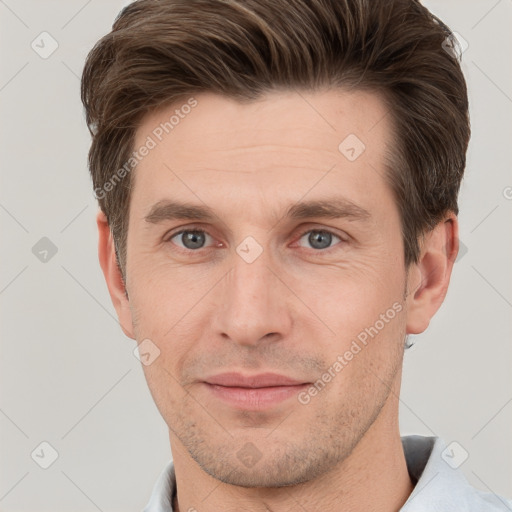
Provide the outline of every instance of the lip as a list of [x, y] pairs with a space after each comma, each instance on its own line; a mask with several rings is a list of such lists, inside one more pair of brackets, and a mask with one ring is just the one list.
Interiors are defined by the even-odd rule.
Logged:
[[207, 379], [204, 384], [212, 396], [231, 406], [239, 409], [260, 410], [267, 409], [295, 396], [311, 383], [296, 380], [285, 376], [273, 373], [267, 373], [250, 376], [245, 376], [239, 373], [224, 373]]
[[303, 381], [299, 381], [283, 375], [272, 373], [264, 373], [251, 376], [245, 376], [239, 373], [234, 372], [230, 372], [213, 376], [205, 379], [206, 383], [214, 385], [229, 387], [256, 388], [260, 388], [280, 386], [293, 386], [303, 384], [307, 384]]

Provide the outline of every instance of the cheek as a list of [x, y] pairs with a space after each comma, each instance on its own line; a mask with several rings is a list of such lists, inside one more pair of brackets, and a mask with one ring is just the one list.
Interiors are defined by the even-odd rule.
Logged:
[[176, 372], [170, 364], [166, 354], [162, 353], [160, 357], [153, 362], [150, 366], [144, 366], [143, 368], [146, 381], [154, 402], [162, 416], [171, 427], [174, 423], [178, 411], [182, 412], [184, 403], [186, 403], [188, 394], [186, 388], [179, 384], [178, 378], [174, 375]]
[[378, 257], [361, 259], [346, 266], [328, 266], [319, 267], [310, 272], [295, 276], [290, 286], [309, 308], [329, 327], [335, 332], [337, 337], [343, 339], [353, 336], [378, 321], [381, 315], [392, 309], [388, 316], [393, 316], [398, 307], [396, 304], [402, 305], [405, 283], [405, 272], [399, 259], [385, 261]]
[[[179, 268], [169, 263], [148, 265], [142, 258], [136, 269], [131, 275], [132, 292], [129, 297], [133, 315], [136, 319], [135, 332], [138, 341], [149, 338], [159, 349], [158, 365], [166, 369], [175, 378], [179, 380], [183, 363], [194, 349], [198, 339], [207, 331], [211, 316], [205, 313], [205, 305], [211, 302], [210, 293], [223, 273], [191, 266], [187, 268]], [[166, 374], [153, 374], [151, 368], [147, 368], [147, 380], [165, 379]]]
[[140, 313], [141, 322], [146, 324], [157, 332], [161, 329], [168, 329], [197, 304], [215, 282], [215, 276], [220, 272], [213, 272], [201, 266], [193, 265], [186, 266], [174, 264], [167, 261], [159, 262], [157, 258], [141, 255], [143, 256], [134, 260], [130, 274], [130, 301]]

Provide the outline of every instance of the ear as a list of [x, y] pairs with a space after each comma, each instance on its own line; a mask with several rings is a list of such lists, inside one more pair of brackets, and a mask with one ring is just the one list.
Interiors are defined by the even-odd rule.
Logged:
[[459, 250], [458, 227], [458, 221], [455, 213], [451, 213], [432, 230], [426, 234], [421, 244], [419, 261], [415, 264], [411, 264], [408, 274], [407, 319], [406, 330], [407, 334], [418, 334], [426, 330], [432, 318], [442, 304], [447, 292], [453, 266]]
[[97, 215], [97, 223], [99, 236], [98, 249], [99, 260], [106, 282], [112, 302], [116, 310], [120, 325], [125, 335], [134, 340], [132, 316], [122, 276], [117, 263], [114, 242], [110, 228], [105, 214], [100, 210]]

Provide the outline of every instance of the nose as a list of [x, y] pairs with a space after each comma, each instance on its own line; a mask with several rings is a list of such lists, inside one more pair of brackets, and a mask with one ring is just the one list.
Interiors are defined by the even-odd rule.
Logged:
[[271, 263], [264, 252], [254, 261], [249, 263], [237, 254], [233, 254], [233, 266], [221, 283], [218, 289], [218, 306], [216, 310], [214, 327], [216, 334], [243, 346], [255, 346], [264, 342], [274, 342], [287, 336], [291, 330], [292, 320], [290, 292], [277, 276], [278, 271], [270, 267]]

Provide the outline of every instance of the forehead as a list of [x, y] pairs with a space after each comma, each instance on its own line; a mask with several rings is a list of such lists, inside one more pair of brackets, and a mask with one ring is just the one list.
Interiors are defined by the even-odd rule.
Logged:
[[[239, 147], [241, 142], [249, 142], [254, 145], [275, 142], [275, 132], [279, 132], [279, 142], [294, 144], [299, 142], [306, 148], [330, 147], [350, 133], [375, 144], [382, 136], [385, 140], [390, 131], [388, 109], [381, 95], [376, 92], [364, 91], [346, 91], [339, 88], [323, 91], [311, 92], [286, 90], [269, 92], [257, 100], [248, 102], [239, 102], [233, 99], [211, 93], [204, 93], [183, 98], [146, 116], [142, 121], [136, 133], [136, 146], [143, 144], [147, 136], [151, 136], [159, 146], [166, 139], [173, 144], [175, 153], [179, 155], [181, 145], [186, 150], [191, 143], [205, 150], [215, 149], [221, 139], [224, 149]], [[380, 123], [387, 117], [388, 122]]]
[[255, 101], [241, 103], [229, 98], [209, 93], [196, 95], [156, 111], [145, 117], [136, 132], [135, 151], [145, 146], [151, 147], [139, 161], [133, 174], [133, 200], [141, 206], [170, 195], [198, 200], [194, 193], [207, 191], [211, 199], [229, 198], [236, 202], [246, 192], [259, 197], [259, 208], [271, 199], [296, 200], [309, 188], [324, 193], [344, 182], [348, 194], [360, 196], [371, 187], [384, 187], [385, 155], [390, 146], [392, 137], [390, 117], [385, 103], [377, 93], [361, 91], [328, 90], [320, 92], [274, 91]]

